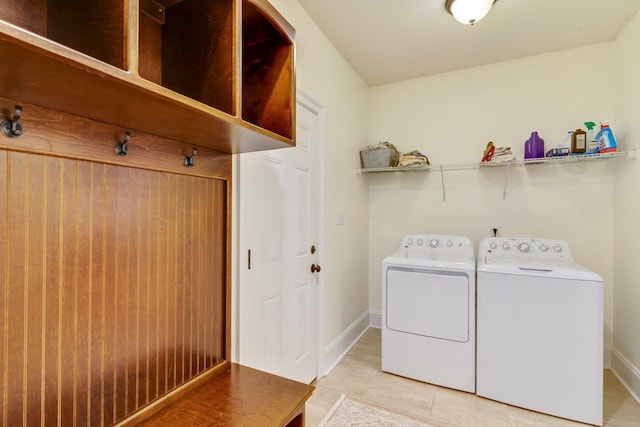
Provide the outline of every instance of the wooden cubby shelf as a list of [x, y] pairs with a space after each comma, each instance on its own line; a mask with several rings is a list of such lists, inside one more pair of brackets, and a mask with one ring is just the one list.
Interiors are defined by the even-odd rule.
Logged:
[[245, 0], [242, 9], [243, 40], [242, 77], [243, 98], [242, 103], [242, 116], [245, 121], [289, 138], [293, 138], [293, 130], [295, 95], [291, 90], [290, 82], [293, 78], [294, 51], [292, 41], [275, 26], [270, 24], [267, 16], [254, 4]]
[[75, 0], [45, 0], [41, 1], [3, 0], [0, 3], [0, 19], [37, 35], [75, 50], [121, 69], [127, 69], [127, 53], [125, 49], [125, 13], [123, 0], [105, 0], [98, 2]]
[[164, 11], [161, 15], [152, 17], [150, 13], [140, 13], [139, 71], [141, 77], [233, 116], [235, 112], [235, 101], [233, 88], [235, 71], [234, 56], [234, 3], [230, 1], [198, 1], [194, 0], [172, 1], [165, 0], [162, 6], [156, 6]]
[[[235, 153], [287, 147], [295, 144], [295, 115], [294, 30], [267, 0], [108, 0], [97, 2], [78, 0], [44, 0], [36, 2], [24, 2], [20, 0], [0, 0], [0, 96], [116, 125], [131, 131], [136, 130], [228, 153]], [[12, 106], [1, 106], [6, 119]]]

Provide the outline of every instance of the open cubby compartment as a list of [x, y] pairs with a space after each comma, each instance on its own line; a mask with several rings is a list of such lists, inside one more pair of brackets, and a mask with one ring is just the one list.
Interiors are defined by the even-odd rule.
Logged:
[[294, 49], [293, 40], [265, 13], [255, 4], [247, 0], [243, 0], [242, 9], [242, 119], [253, 124], [289, 139], [293, 139], [293, 128], [295, 109], [294, 80]]
[[124, 9], [125, 2], [121, 0], [102, 0], [98, 1], [78, 0], [0, 0], [0, 19], [114, 66], [125, 70], [127, 66], [125, 16], [129, 13]]
[[140, 0], [139, 51], [139, 75], [145, 79], [231, 115], [235, 115], [234, 81], [234, 47], [235, 13], [234, 0]]

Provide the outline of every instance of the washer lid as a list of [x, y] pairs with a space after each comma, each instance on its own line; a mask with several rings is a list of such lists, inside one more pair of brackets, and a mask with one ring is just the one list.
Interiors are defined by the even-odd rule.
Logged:
[[513, 259], [498, 257], [485, 256], [483, 260], [479, 260], [477, 270], [479, 272], [516, 275], [524, 276], [549, 277], [575, 280], [594, 281], [603, 282], [602, 277], [596, 273], [572, 261], [560, 260], [562, 261], [546, 260], [542, 261], [538, 260], [531, 260]]

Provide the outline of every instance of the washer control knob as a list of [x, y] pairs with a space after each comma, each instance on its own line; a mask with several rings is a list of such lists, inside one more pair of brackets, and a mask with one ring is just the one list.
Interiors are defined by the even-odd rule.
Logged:
[[493, 250], [495, 250], [497, 247], [498, 246], [497, 243], [493, 242], [490, 244], [490, 248]]
[[553, 250], [557, 253], [561, 253], [562, 251], [562, 247], [559, 245], [554, 245]]
[[453, 242], [450, 240], [448, 240], [447, 243], [447, 247], [451, 247], [453, 246]]
[[518, 249], [520, 252], [527, 253], [530, 251], [530, 247], [528, 243], [522, 243], [518, 245]]
[[546, 245], [545, 244], [541, 244], [539, 248], [541, 252], [547, 252], [549, 249], [550, 248]]
[[413, 240], [414, 239], [410, 238], [407, 240], [407, 244], [409, 245], [413, 245]]
[[504, 243], [502, 246], [503, 251], [504, 250], [508, 250], [510, 249], [510, 245], [508, 243]]
[[423, 244], [423, 240], [422, 239], [418, 239], [417, 241], [417, 245], [420, 246], [424, 245]]
[[439, 241], [436, 239], [431, 239], [429, 243], [430, 247], [433, 248], [437, 248], [439, 245]]

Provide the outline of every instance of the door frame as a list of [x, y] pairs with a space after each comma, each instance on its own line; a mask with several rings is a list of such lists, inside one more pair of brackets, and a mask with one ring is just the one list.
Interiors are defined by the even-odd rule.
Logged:
[[[232, 353], [230, 359], [234, 362], [239, 362], [240, 348], [240, 333], [241, 305], [240, 282], [244, 279], [245, 271], [243, 267], [246, 257], [241, 251], [242, 236], [239, 229], [247, 222], [245, 211], [241, 208], [246, 205], [245, 194], [242, 190], [243, 182], [243, 166], [246, 164], [242, 155], [234, 155], [234, 187], [232, 201], [235, 223], [232, 233], [232, 239], [234, 250], [232, 261], [232, 270], [233, 274], [232, 283]], [[296, 107], [300, 106], [307, 109], [317, 116], [318, 122], [318, 137], [315, 149], [317, 160], [317, 186], [314, 190], [318, 196], [317, 212], [318, 232], [317, 244], [318, 248], [317, 263], [323, 267], [324, 253], [324, 216], [323, 212], [324, 200], [324, 181], [323, 177], [324, 163], [324, 128], [325, 114], [324, 107], [311, 96], [302, 90], [296, 90]], [[316, 320], [317, 325], [316, 362], [316, 379], [324, 370], [324, 348], [323, 344], [324, 328], [324, 274], [318, 274], [316, 278]]]

